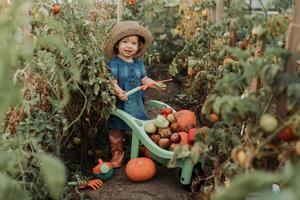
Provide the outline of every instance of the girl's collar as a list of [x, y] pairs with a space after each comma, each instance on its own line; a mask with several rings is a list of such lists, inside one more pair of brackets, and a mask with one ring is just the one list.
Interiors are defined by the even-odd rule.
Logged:
[[123, 59], [117, 55], [114, 57], [122, 61], [123, 62], [131, 64], [132, 63], [136, 63], [136, 59], [134, 57], [132, 61], [133, 62], [129, 62]]

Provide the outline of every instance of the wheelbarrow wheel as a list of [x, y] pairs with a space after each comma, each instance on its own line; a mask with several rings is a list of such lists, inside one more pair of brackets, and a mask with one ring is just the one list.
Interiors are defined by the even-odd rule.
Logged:
[[[199, 192], [201, 188], [204, 184], [205, 183], [204, 176], [204, 172], [202, 168], [201, 163], [197, 163], [194, 167], [192, 173], [191, 180], [190, 184], [185, 185], [185, 184], [180, 183], [184, 189], [190, 192]], [[181, 173], [181, 169], [179, 168], [177, 172], [177, 176], [179, 181], [180, 181]]]

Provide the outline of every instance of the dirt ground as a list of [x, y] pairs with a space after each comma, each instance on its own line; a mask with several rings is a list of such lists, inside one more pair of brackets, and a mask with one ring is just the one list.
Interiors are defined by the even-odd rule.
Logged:
[[[182, 187], [177, 177], [175, 169], [169, 169], [157, 163], [157, 172], [155, 177], [151, 180], [146, 182], [138, 183], [131, 182], [126, 176], [125, 171], [125, 164], [121, 169], [116, 169], [113, 178], [110, 180], [105, 182], [103, 187], [94, 192], [89, 192], [89, 196], [93, 199], [98, 200], [136, 200], [140, 199], [145, 200], [150, 200], [154, 199], [161, 200], [172, 200], [176, 199], [185, 200], [191, 199], [191, 194]], [[167, 83], [168, 88], [167, 91], [162, 92], [152, 89], [148, 89], [145, 93], [145, 97], [146, 103], [150, 100], [159, 100], [164, 102], [170, 105], [175, 109], [179, 109], [182, 105], [178, 104], [175, 99], [175, 96], [183, 91], [179, 84], [174, 81]], [[162, 80], [168, 78], [167, 73], [167, 65], [154, 65], [148, 69], [148, 76], [156, 80]]]
[[156, 166], [157, 172], [155, 177], [151, 180], [146, 182], [136, 183], [132, 182], [126, 177], [125, 170], [125, 166], [121, 168], [116, 170], [112, 179], [104, 183], [103, 187], [94, 192], [91, 192], [90, 196], [96, 200], [155, 200], [176, 200], [178, 199], [183, 200], [187, 200], [191, 199], [189, 194], [190, 193], [183, 189], [179, 182], [176, 178], [174, 170], [168, 169], [162, 166], [157, 164]]

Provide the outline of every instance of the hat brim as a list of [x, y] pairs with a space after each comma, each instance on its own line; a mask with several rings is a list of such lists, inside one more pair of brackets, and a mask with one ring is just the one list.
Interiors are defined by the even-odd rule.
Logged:
[[133, 35], [137, 35], [143, 37], [145, 41], [142, 48], [138, 51], [138, 53], [133, 56], [136, 58], [141, 57], [151, 45], [153, 41], [152, 33], [142, 26], [137, 26], [139, 27], [128, 28], [112, 36], [109, 40], [105, 48], [105, 54], [110, 58], [111, 58], [116, 55], [115, 54], [114, 48], [118, 41], [127, 36]]

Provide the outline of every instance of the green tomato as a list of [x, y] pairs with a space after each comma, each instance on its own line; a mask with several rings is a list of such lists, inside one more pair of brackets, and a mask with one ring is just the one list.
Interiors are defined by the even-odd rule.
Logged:
[[230, 32], [225, 32], [223, 35], [224, 38], [229, 38], [230, 36]]
[[266, 133], [270, 133], [274, 131], [275, 131], [278, 126], [278, 120], [271, 114], [263, 114], [260, 119], [259, 122], [259, 124], [263, 131], [268, 132]]
[[193, 68], [197, 65], [197, 61], [193, 59], [189, 59], [188, 62], [188, 67]]

